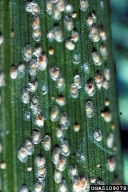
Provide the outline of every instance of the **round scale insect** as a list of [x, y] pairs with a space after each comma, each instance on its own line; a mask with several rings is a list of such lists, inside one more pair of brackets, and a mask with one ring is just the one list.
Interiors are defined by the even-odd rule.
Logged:
[[51, 137], [49, 135], [45, 135], [44, 139], [43, 137], [42, 145], [45, 150], [48, 151], [51, 149]]
[[61, 141], [60, 150], [61, 150], [61, 154], [65, 156], [69, 156], [70, 152], [70, 150], [68, 142], [66, 140], [62, 140], [64, 141]]
[[29, 64], [29, 73], [31, 76], [35, 76], [37, 73], [37, 60], [36, 59], [32, 59]]
[[37, 58], [41, 56], [42, 52], [42, 49], [40, 45], [38, 44], [37, 44], [34, 49], [33, 56], [34, 54]]
[[102, 140], [102, 134], [100, 129], [95, 129], [94, 133], [93, 134], [94, 139], [99, 142], [100, 141]]
[[51, 78], [55, 81], [59, 78], [60, 74], [60, 72], [59, 68], [55, 66], [51, 66], [49, 70]]
[[23, 89], [21, 97], [23, 103], [28, 104], [30, 101], [30, 97], [29, 90], [25, 88], [26, 89]]
[[112, 115], [109, 109], [107, 108], [105, 108], [101, 113], [101, 115], [105, 121], [106, 122], [110, 122], [112, 119]]
[[79, 34], [77, 30], [72, 30], [72, 39], [75, 43], [76, 42], [79, 40]]
[[99, 70], [96, 74], [95, 79], [96, 84], [99, 90], [100, 88], [101, 90], [103, 83], [103, 76]]
[[73, 53], [72, 60], [73, 64], [79, 64], [80, 62], [80, 55], [76, 53], [74, 55]]
[[39, 98], [35, 96], [33, 96], [31, 100], [33, 104], [38, 105], [39, 103]]
[[66, 167], [67, 163], [67, 160], [65, 156], [61, 155], [59, 156], [59, 160], [57, 164], [55, 164], [57, 170], [62, 171], [64, 171]]
[[54, 172], [54, 177], [55, 183], [59, 184], [62, 180], [62, 172], [56, 169]]
[[48, 88], [47, 84], [43, 84], [41, 87], [41, 91], [40, 89], [42, 95], [44, 95], [48, 93]]
[[103, 59], [107, 59], [107, 56], [108, 54], [106, 46], [104, 46], [103, 43], [100, 47], [100, 51], [101, 55], [105, 58]]
[[46, 10], [47, 14], [51, 15], [52, 14], [52, 10], [53, 4], [51, 1], [52, 0], [46, 0]]
[[30, 45], [28, 44], [27, 43], [24, 47], [23, 52], [23, 59], [27, 62], [31, 60], [32, 58], [32, 49]]
[[109, 158], [107, 162], [107, 169], [111, 172], [113, 172], [115, 170], [116, 166], [116, 162], [114, 157], [113, 156], [109, 157]]
[[43, 179], [47, 176], [46, 175], [47, 172], [45, 167], [37, 167], [36, 173], [36, 177], [41, 180], [45, 180]]
[[88, 74], [90, 69], [89, 64], [85, 63], [84, 63], [82, 67], [85, 73]]
[[82, 175], [79, 176], [79, 174], [77, 177], [72, 180], [72, 186], [73, 192], [79, 192], [77, 191], [82, 192], [88, 192], [89, 190], [89, 182], [87, 178], [88, 177], [86, 177]]
[[44, 189], [45, 185], [45, 181], [44, 180], [42, 181], [37, 181], [34, 186], [34, 192], [42, 192]]
[[39, 29], [40, 27], [40, 20], [38, 16], [34, 16], [36, 17], [33, 17], [32, 26], [33, 30]]
[[104, 76], [107, 81], [111, 80], [110, 79], [110, 69], [109, 68], [105, 68], [104, 71]]
[[58, 0], [57, 5], [58, 10], [61, 11], [61, 12], [65, 10], [65, 1], [63, 0]]
[[69, 14], [71, 14], [72, 13], [74, 9], [72, 4], [70, 3], [68, 3], [65, 8], [65, 12]]
[[36, 81], [31, 81], [33, 82], [29, 82], [28, 85], [28, 90], [31, 92], [35, 92], [36, 91], [38, 86], [38, 82]]
[[34, 129], [32, 133], [32, 142], [35, 144], [39, 144], [42, 138], [42, 137], [41, 133], [39, 129]]
[[94, 81], [91, 79], [89, 79], [85, 85], [85, 91], [87, 94], [88, 95], [91, 97], [95, 94], [96, 91]]
[[47, 56], [44, 54], [40, 55], [37, 59], [37, 67], [40, 71], [44, 71], [46, 69], [48, 62]]
[[62, 30], [59, 26], [55, 26], [53, 29], [54, 37], [57, 42], [62, 42], [64, 38], [64, 35]]
[[62, 114], [61, 112], [60, 119], [59, 123], [63, 130], [64, 129], [65, 130], [66, 128], [67, 130], [70, 124], [70, 120], [66, 112], [63, 112]]
[[61, 96], [57, 96], [56, 101], [59, 106], [64, 106], [66, 104], [66, 100], [64, 96], [60, 95]]
[[62, 76], [58, 78], [56, 82], [56, 88], [60, 90], [60, 92], [61, 90], [62, 92], [65, 87], [65, 80]]
[[74, 23], [72, 17], [71, 17], [67, 15], [64, 17], [64, 22], [65, 28], [69, 31], [71, 31], [74, 27]]
[[21, 186], [19, 190], [19, 192], [29, 192], [29, 189], [28, 188], [25, 184]]
[[[99, 33], [97, 28], [94, 24], [94, 26], [92, 26], [90, 30], [89, 37], [93, 42], [98, 42], [100, 39]], [[95, 59], [96, 61], [96, 56]]]
[[63, 140], [65, 133], [64, 135], [64, 131], [61, 127], [57, 127], [56, 130], [56, 136], [59, 140]]
[[88, 7], [88, 0], [79, 0], [80, 4], [80, 10], [82, 11], [86, 11], [86, 10]]
[[18, 76], [22, 78], [23, 77], [24, 77], [26, 70], [26, 65], [25, 67], [24, 63], [20, 63], [18, 67]]
[[38, 110], [38, 112], [35, 119], [35, 124], [39, 127], [43, 127], [44, 125], [44, 117]]
[[32, 140], [27, 139], [24, 144], [24, 146], [28, 154], [28, 155], [32, 155], [34, 151], [34, 146], [32, 142], [30, 141]]
[[41, 36], [42, 36], [40, 28], [33, 30], [32, 36], [35, 41], [38, 42], [41, 40]]
[[59, 109], [58, 106], [55, 106], [51, 109], [50, 116], [51, 121], [55, 122], [58, 121], [60, 112], [59, 113]]
[[53, 42], [55, 38], [54, 33], [54, 31], [53, 30], [49, 30], [47, 33], [47, 37], [50, 42]]
[[102, 41], [106, 41], [107, 37], [106, 31], [105, 31], [104, 27], [101, 27], [100, 30], [99, 34], [102, 40]]
[[94, 24], [96, 23], [97, 19], [95, 14], [93, 13], [92, 13], [88, 15], [87, 18], [86, 23], [87, 21], [87, 26], [90, 27]]
[[39, 15], [40, 13], [40, 8], [38, 4], [34, 1], [32, 2], [27, 2], [25, 7], [26, 11], [32, 13], [34, 15]]
[[78, 89], [76, 85], [75, 84], [71, 84], [70, 91], [71, 98], [72, 97], [76, 99], [79, 95]]
[[100, 66], [101, 64], [101, 60], [100, 56], [98, 52], [93, 52], [92, 55], [92, 59], [94, 63], [96, 66]]
[[11, 66], [10, 72], [10, 76], [12, 79], [16, 79], [18, 75], [18, 71], [17, 67], [13, 65], [14, 66]]
[[46, 160], [42, 155], [38, 155], [35, 160], [36, 166], [39, 167], [44, 167], [46, 162]]
[[75, 46], [75, 44], [73, 42], [73, 38], [68, 38], [70, 39], [67, 39], [65, 43], [65, 47], [69, 50], [74, 50]]
[[105, 78], [103, 81], [103, 85], [102, 85], [105, 90], [106, 88], [106, 91], [109, 87], [109, 83]]
[[91, 183], [96, 183], [96, 179], [97, 180], [95, 176], [92, 176], [90, 180]]
[[61, 16], [62, 18], [62, 13], [61, 12], [58, 8], [56, 4], [54, 6], [53, 4], [52, 11], [52, 16], [54, 20], [60, 20]]
[[77, 165], [71, 165], [69, 169], [69, 177], [72, 179], [78, 175], [78, 170]]
[[[40, 112], [40, 108], [39, 105], [32, 102], [30, 108], [31, 109], [34, 116], [35, 116]], [[34, 121], [34, 123], [35, 123], [35, 122]]]
[[68, 188], [66, 180], [62, 180], [60, 184], [59, 183], [58, 192], [68, 192]]
[[114, 135], [111, 133], [110, 132], [108, 136], [107, 137], [107, 141], [106, 139], [107, 145], [108, 148], [112, 148], [114, 144]]
[[24, 163], [28, 160], [28, 153], [25, 147], [21, 147], [18, 151], [18, 157], [21, 162]]
[[75, 75], [74, 78], [74, 84], [79, 90], [82, 86], [81, 81], [81, 79], [79, 75]]
[[60, 148], [59, 147], [55, 147], [53, 150], [52, 156], [52, 160], [54, 164], [58, 164], [59, 163], [60, 153]]

